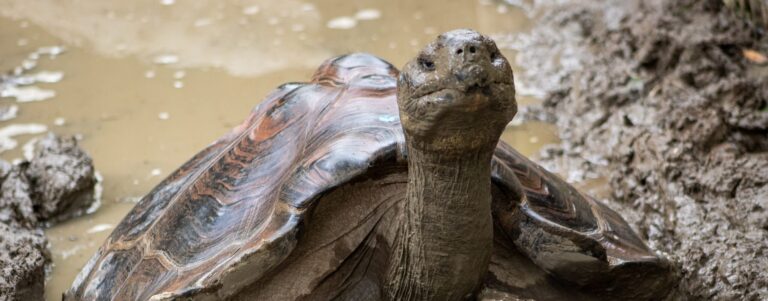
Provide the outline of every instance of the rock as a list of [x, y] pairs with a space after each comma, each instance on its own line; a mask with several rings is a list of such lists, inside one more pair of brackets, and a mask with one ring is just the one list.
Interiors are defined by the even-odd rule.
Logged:
[[36, 143], [34, 155], [27, 165], [25, 172], [31, 187], [31, 198], [33, 202], [35, 212], [40, 221], [48, 225], [84, 214], [92, 205], [95, 201], [95, 187], [97, 183], [94, 167], [91, 159], [83, 150], [78, 147], [76, 139], [69, 137], [59, 137], [49, 134]]
[[0, 159], [0, 301], [13, 300], [43, 300], [46, 269], [51, 261], [50, 254], [47, 248], [48, 242], [41, 227], [82, 214], [95, 203], [95, 186], [97, 182], [91, 158], [79, 148], [74, 138], [62, 138], [50, 134], [36, 143], [36, 150], [30, 161], [15, 166]]

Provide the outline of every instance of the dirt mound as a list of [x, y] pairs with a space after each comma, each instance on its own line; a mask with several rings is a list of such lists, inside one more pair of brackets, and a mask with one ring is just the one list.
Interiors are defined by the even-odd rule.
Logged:
[[673, 299], [768, 300], [768, 151], [768, 67], [759, 65], [755, 57], [768, 53], [768, 41], [764, 33], [725, 9], [719, 0], [695, 1], [661, 1], [564, 2], [548, 8], [531, 34], [510, 40], [506, 44], [521, 51], [518, 62], [528, 69], [519, 77], [527, 91], [539, 92], [545, 99], [542, 108], [524, 113], [525, 117], [557, 121], [564, 143], [545, 152], [544, 160], [564, 173], [582, 176], [594, 173], [609, 178], [613, 194], [612, 207], [620, 211], [655, 248], [666, 253], [680, 268], [680, 283]]
[[41, 229], [16, 228], [0, 222], [0, 300], [43, 300], [45, 272], [45, 268], [50, 261], [50, 255], [47, 249], [47, 241]]
[[32, 188], [31, 197], [34, 202], [35, 211], [41, 221], [49, 223], [66, 220], [72, 217], [81, 215], [87, 211], [94, 201], [95, 186], [97, 182], [92, 160], [83, 150], [79, 148], [75, 137], [58, 137], [50, 134], [36, 144], [34, 156], [26, 167], [25, 173], [30, 182]]
[[46, 268], [51, 260], [47, 247], [48, 243], [42, 230], [42, 225], [62, 220], [81, 214], [95, 202], [96, 180], [91, 158], [78, 147], [74, 138], [61, 138], [51, 134], [40, 140], [36, 146], [37, 151], [30, 162], [13, 165], [0, 160], [0, 300], [42, 300]]

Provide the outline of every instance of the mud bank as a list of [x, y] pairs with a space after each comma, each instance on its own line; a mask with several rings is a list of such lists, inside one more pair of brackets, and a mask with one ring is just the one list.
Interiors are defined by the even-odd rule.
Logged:
[[78, 147], [75, 139], [58, 137], [49, 134], [36, 143], [35, 151], [30, 160], [14, 165], [0, 159], [0, 300], [42, 300], [46, 270], [51, 261], [47, 240], [42, 231], [43, 226], [82, 214], [95, 203], [96, 180], [93, 165], [90, 157]]
[[609, 178], [612, 192], [608, 202], [623, 215], [654, 248], [665, 253], [679, 268], [680, 283], [670, 299], [762, 300], [768, 299], [768, 151], [768, 67], [759, 64], [761, 55], [768, 53], [768, 40], [763, 31], [751, 26], [725, 8], [719, 0], [697, 1], [583, 1], [536, 8], [542, 20], [530, 34], [511, 38], [506, 44], [521, 51], [518, 61], [528, 70], [517, 79], [545, 99], [542, 107], [521, 114], [529, 118], [549, 120], [557, 123], [563, 143], [545, 150], [543, 162], [576, 180], [598, 176]]

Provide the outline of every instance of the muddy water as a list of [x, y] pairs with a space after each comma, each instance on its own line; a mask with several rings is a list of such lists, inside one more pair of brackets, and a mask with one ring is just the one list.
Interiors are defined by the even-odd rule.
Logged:
[[[13, 124], [38, 123], [57, 133], [82, 135], [81, 145], [93, 156], [97, 168], [104, 178], [102, 206], [97, 212], [53, 227], [46, 231], [51, 243], [54, 266], [46, 290], [47, 300], [58, 300], [84, 263], [139, 198], [176, 167], [210, 142], [241, 121], [259, 100], [280, 83], [307, 79], [324, 58], [355, 51], [373, 52], [400, 67], [437, 33], [456, 28], [470, 27], [489, 34], [515, 32], [527, 29], [528, 21], [521, 11], [500, 2], [488, 1], [355, 1], [328, 0], [309, 3], [297, 0], [209, 1], [105, 1], [101, 0], [51, 1], [0, 0], [0, 71], [10, 70], [20, 64], [30, 53], [43, 46], [62, 45], [67, 51], [54, 59], [42, 57], [33, 71], [61, 71], [65, 75], [60, 82], [37, 84], [39, 88], [55, 91], [55, 97], [37, 102], [19, 103], [18, 118], [0, 122], [0, 128]], [[554, 127], [545, 124], [528, 123], [510, 127], [502, 138], [527, 155], [535, 153], [541, 145], [555, 141]], [[19, 148], [1, 153], [3, 159], [10, 160], [22, 156]], [[21, 146], [35, 135], [16, 136]], [[534, 100], [520, 96], [520, 105], [532, 104]], [[15, 103], [13, 98], [1, 98], [0, 105]], [[515, 53], [505, 52], [511, 59]]]

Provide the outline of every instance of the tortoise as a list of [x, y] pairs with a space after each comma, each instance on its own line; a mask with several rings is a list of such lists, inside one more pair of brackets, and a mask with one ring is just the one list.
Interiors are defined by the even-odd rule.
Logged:
[[620, 296], [636, 299], [656, 299], [672, 285], [669, 261], [649, 249], [618, 214], [521, 155], [499, 138], [517, 110], [511, 66], [490, 38], [467, 28], [442, 34], [399, 71], [388, 62], [368, 54], [348, 54], [323, 62], [309, 83], [285, 83], [258, 105], [242, 124], [194, 156], [147, 194], [116, 228], [79, 274], [64, 300], [453, 300], [476, 299], [515, 300], [519, 297], [543, 299], [588, 299]]

